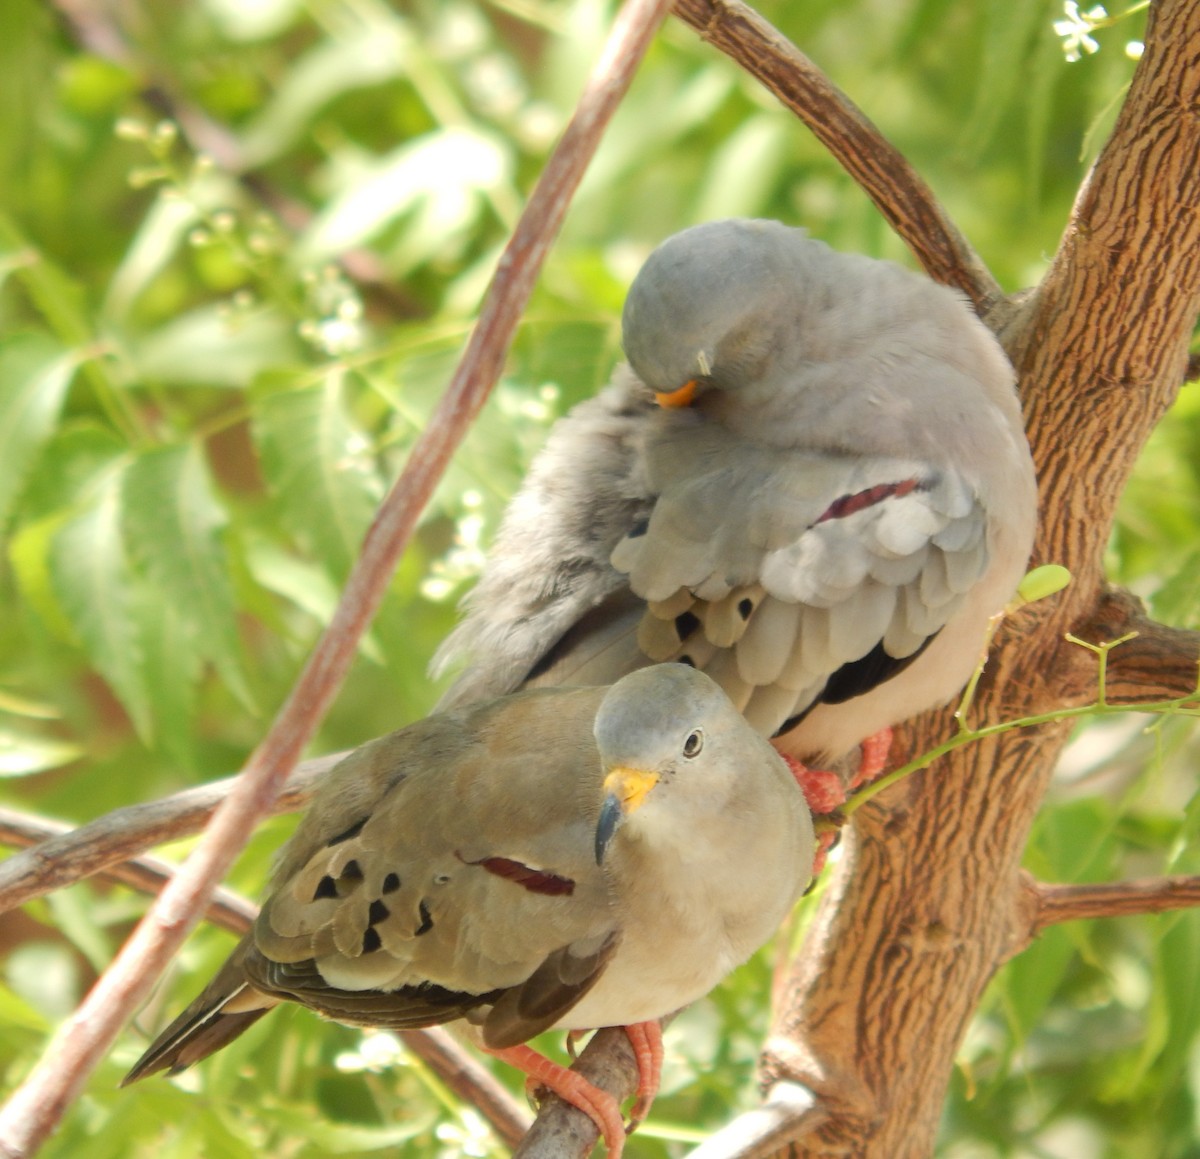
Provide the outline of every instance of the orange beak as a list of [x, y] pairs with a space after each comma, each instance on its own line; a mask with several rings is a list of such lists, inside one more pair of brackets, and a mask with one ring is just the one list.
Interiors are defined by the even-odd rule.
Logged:
[[682, 408], [690, 405], [694, 398], [698, 387], [698, 381], [694, 379], [686, 382], [678, 388], [669, 392], [655, 392], [656, 403], [663, 408]]

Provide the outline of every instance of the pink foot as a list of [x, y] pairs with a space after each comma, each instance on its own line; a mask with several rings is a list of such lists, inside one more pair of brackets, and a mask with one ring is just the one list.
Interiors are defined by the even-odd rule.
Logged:
[[811, 889], [824, 868], [830, 851], [836, 843], [840, 835], [837, 830], [822, 833], [817, 836], [812, 871], [812, 884], [809, 888]]
[[[629, 1127], [626, 1128], [616, 1099], [578, 1073], [554, 1062], [525, 1044], [489, 1052], [523, 1071], [528, 1077], [529, 1085], [541, 1085], [589, 1116], [596, 1124], [612, 1159], [620, 1159], [627, 1133], [632, 1132], [648, 1113], [658, 1090], [663, 1062], [662, 1026], [657, 1020], [632, 1024], [624, 1027], [637, 1060], [639, 1080]], [[571, 1031], [568, 1039], [573, 1044], [581, 1032]]]
[[851, 788], [858, 788], [878, 778], [886, 769], [893, 739], [893, 731], [889, 726], [861, 741], [861, 762], [857, 773], [851, 782]]
[[815, 816], [822, 816], [833, 812], [845, 802], [846, 798], [845, 788], [840, 777], [832, 771], [810, 768], [791, 756], [784, 754], [784, 758], [804, 795], [810, 810]]
[[619, 1106], [615, 1098], [576, 1072], [561, 1066], [525, 1044], [501, 1049], [488, 1049], [491, 1053], [523, 1071], [531, 1081], [551, 1091], [589, 1116], [596, 1123], [611, 1158], [620, 1159], [626, 1136], [624, 1123]]
[[663, 1060], [663, 1043], [661, 1022], [655, 1020], [627, 1025], [625, 1029], [638, 1063], [639, 1080], [636, 1100], [632, 1110], [629, 1132], [645, 1119], [657, 1094], [661, 1079]]

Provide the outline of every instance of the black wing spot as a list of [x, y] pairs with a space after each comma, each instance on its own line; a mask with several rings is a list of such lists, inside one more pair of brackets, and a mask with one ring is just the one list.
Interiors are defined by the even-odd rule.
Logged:
[[368, 925], [373, 926], [385, 920], [390, 916], [390, 912], [385, 904], [379, 899], [374, 899], [371, 904], [368, 911]]
[[382, 887], [382, 892], [385, 894], [393, 892], [400, 888], [401, 880], [399, 876], [394, 872], [389, 872], [385, 878]]
[[433, 926], [433, 921], [432, 916], [425, 901], [423, 899], [419, 904], [419, 910], [422, 920], [421, 925], [414, 931], [414, 936], [422, 936], [431, 930]]
[[844, 665], [832, 674], [819, 697], [820, 701], [830, 704], [841, 704], [865, 694], [899, 674], [921, 655], [935, 637], [935, 632], [913, 653], [901, 659], [888, 655], [881, 642], [861, 658]]
[[382, 940], [378, 932], [373, 927], [368, 927], [364, 932], [361, 953], [368, 954], [377, 951], [382, 947]]
[[328, 875], [324, 875], [319, 881], [313, 895], [313, 901], [325, 899], [333, 899], [338, 897], [338, 893], [335, 879]]
[[681, 642], [687, 639], [701, 624], [700, 619], [690, 611], [686, 611], [675, 617], [674, 624]]
[[327, 846], [331, 847], [357, 836], [361, 831], [369, 818], [364, 817], [340, 834], [332, 838], [327, 842]]
[[805, 708], [785, 721], [774, 733], [772, 739], [784, 736], [798, 726], [819, 703], [840, 704], [865, 694], [903, 671], [922, 654], [938, 634], [934, 633], [924, 641], [918, 649], [907, 657], [895, 658], [888, 654], [881, 643], [860, 659], [844, 665], [831, 675], [822, 692]]
[[748, 596], [739, 601], [737, 608], [739, 614], [744, 621], [749, 619], [754, 609], [754, 603]]
[[353, 883], [363, 881], [363, 872], [357, 860], [350, 860], [344, 867], [339, 877], [339, 881], [344, 881]]

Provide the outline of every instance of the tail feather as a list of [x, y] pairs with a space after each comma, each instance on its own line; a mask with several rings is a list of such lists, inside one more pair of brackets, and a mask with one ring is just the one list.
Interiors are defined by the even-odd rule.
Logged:
[[123, 1087], [164, 1069], [173, 1075], [224, 1047], [277, 1004], [277, 1000], [261, 994], [248, 985], [242, 963], [251, 944], [248, 938], [241, 943], [207, 987], [154, 1041], [120, 1083]]

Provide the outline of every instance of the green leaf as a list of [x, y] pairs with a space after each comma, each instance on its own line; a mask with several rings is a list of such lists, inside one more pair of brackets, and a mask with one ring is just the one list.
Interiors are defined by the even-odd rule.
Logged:
[[131, 353], [140, 375], [148, 380], [179, 385], [204, 385], [244, 389], [264, 368], [291, 361], [298, 352], [298, 345], [289, 322], [273, 309], [263, 308], [246, 311], [233, 311], [222, 306], [206, 305], [176, 317], [155, 331], [131, 343]]
[[305, 1116], [305, 1142], [319, 1148], [322, 1154], [334, 1155], [390, 1151], [406, 1141], [422, 1133], [429, 1131], [436, 1121], [435, 1113], [429, 1108], [418, 1115], [408, 1115], [400, 1122], [377, 1126], [335, 1122], [312, 1117], [308, 1106], [264, 1104], [256, 1117], [264, 1124], [273, 1125], [285, 1135], [291, 1134], [298, 1117]]
[[142, 453], [123, 473], [121, 503], [122, 529], [134, 564], [153, 582], [159, 599], [170, 606], [184, 628], [191, 647], [213, 661], [228, 687], [253, 712], [256, 706], [245, 678], [236, 630], [236, 608], [229, 573], [229, 561], [219, 534], [227, 522], [225, 510], [217, 501], [199, 444], [191, 443]]
[[0, 341], [0, 531], [4, 528], [27, 475], [53, 430], [78, 361], [57, 342], [46, 335], [34, 332], [16, 335]]
[[291, 146], [292, 141], [308, 128], [309, 121], [326, 104], [344, 92], [387, 81], [405, 72], [412, 38], [404, 21], [386, 10], [362, 6], [356, 14], [361, 20], [359, 27], [344, 30], [340, 37], [320, 40], [307, 53], [296, 60], [284, 74], [270, 102], [247, 128], [241, 139], [241, 154], [250, 166], [257, 167]]
[[348, 573], [383, 492], [382, 481], [367, 454], [367, 441], [350, 420], [344, 400], [348, 373], [334, 366], [318, 382], [309, 384], [300, 375], [284, 373], [265, 377], [256, 393], [253, 422], [267, 480], [280, 505], [280, 516], [291, 533], [339, 581]]
[[1200, 957], [1200, 914], [1185, 911], [1177, 914], [1165, 915], [1157, 920], [1168, 929], [1154, 948], [1156, 988], [1161, 995], [1166, 1014], [1161, 1054], [1158, 1060], [1160, 1083], [1171, 1083], [1176, 1080], [1193, 1052], [1193, 1044], [1200, 1030], [1200, 992], [1195, 983], [1195, 964]]
[[185, 771], [198, 767], [195, 728], [195, 710], [206, 658], [195, 630], [177, 603], [168, 598], [158, 585], [140, 576], [132, 586], [132, 613], [137, 627], [143, 674], [155, 724], [155, 738], [172, 766]]
[[761, 214], [784, 168], [788, 138], [793, 130], [788, 118], [774, 113], [765, 113], [749, 119], [734, 132], [714, 154], [697, 200], [696, 217], [701, 221], [733, 216], [756, 216]]
[[13, 219], [6, 214], [0, 212], [0, 255], [21, 254], [21, 260], [17, 269], [30, 297], [48, 323], [65, 342], [82, 345], [94, 338], [94, 332], [86, 307], [86, 295], [81, 285], [44, 257], [32, 245]]
[[8, 957], [5, 971], [9, 984], [16, 993], [49, 1020], [63, 1019], [72, 1011], [81, 993], [79, 962], [66, 945], [48, 941], [25, 941], [13, 949]]
[[120, 526], [121, 470], [110, 470], [97, 484], [91, 501], [80, 513], [67, 519], [54, 535], [50, 548], [50, 570], [53, 587], [63, 610], [95, 668], [105, 677], [126, 709], [140, 737], [146, 740], [151, 736], [151, 714], [142, 672], [138, 630], [131, 611], [130, 576]]
[[19, 777], [59, 767], [77, 759], [84, 752], [80, 746], [68, 741], [0, 728], [0, 777]]
[[962, 135], [963, 140], [976, 156], [980, 155], [992, 139], [1014, 101], [1028, 101], [1028, 77], [1030, 56], [1039, 34], [1044, 32], [1046, 0], [990, 0], [986, 5], [984, 49], [980, 56], [974, 107]]
[[75, 634], [71, 622], [65, 613], [54, 586], [50, 557], [55, 538], [68, 517], [61, 513], [24, 526], [10, 541], [8, 554], [21, 596], [30, 607], [35, 610], [48, 630], [60, 640], [72, 640]]
[[1022, 605], [1040, 601], [1066, 588], [1070, 583], [1072, 578], [1069, 570], [1059, 564], [1047, 564], [1036, 567], [1028, 572], [1021, 582], [1014, 603], [1018, 601]]
[[22, 517], [31, 521], [74, 511], [81, 495], [85, 494], [93, 482], [127, 453], [127, 444], [107, 427], [90, 419], [72, 419], [63, 424], [46, 444], [44, 452], [34, 467], [23, 489], [21, 500]]
[[125, 451], [124, 443], [108, 429], [86, 419], [63, 428], [48, 441], [41, 457], [33, 469], [23, 489], [21, 505], [24, 524], [12, 535], [9, 545], [9, 557], [23, 598], [34, 608], [47, 628], [60, 640], [74, 640], [76, 633], [64, 611], [52, 578], [51, 548], [60, 528], [78, 512], [79, 496], [87, 493], [96, 479], [103, 478], [108, 471], [116, 470]]
[[316, 217], [299, 244], [296, 256], [303, 263], [319, 263], [369, 241], [403, 214], [413, 215], [391, 257], [401, 272], [460, 249], [468, 231], [487, 208], [487, 194], [506, 187], [511, 179], [512, 163], [511, 150], [497, 137], [458, 126], [432, 132], [400, 147], [374, 164], [370, 173], [357, 175], [357, 180]]

